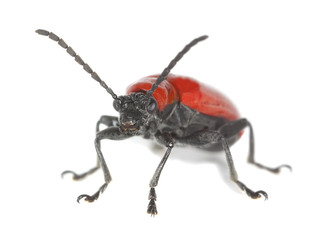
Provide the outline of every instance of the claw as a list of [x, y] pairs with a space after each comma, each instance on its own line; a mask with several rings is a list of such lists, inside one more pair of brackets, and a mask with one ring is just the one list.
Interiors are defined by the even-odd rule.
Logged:
[[247, 188], [245, 188], [245, 191], [247, 195], [253, 199], [258, 199], [262, 197], [262, 196], [266, 199], [264, 200], [268, 200], [268, 194], [266, 192], [262, 191], [253, 192], [253, 191]]
[[72, 171], [68, 170], [65, 171], [61, 173], [61, 177], [64, 178], [65, 175], [68, 174], [72, 174], [73, 175], [72, 178], [73, 180], [77, 180], [80, 179], [79, 175]]
[[285, 165], [281, 165], [275, 168], [268, 167], [263, 165], [259, 163], [254, 162], [251, 164], [253, 164], [260, 168], [264, 169], [273, 173], [277, 173], [276, 174], [280, 173], [282, 168], [287, 168], [291, 171], [292, 171], [292, 167], [289, 165], [283, 164]]
[[63, 178], [66, 174], [70, 174], [74, 175], [72, 177], [73, 180], [81, 180], [83, 179], [87, 176], [94, 173], [95, 171], [99, 169], [99, 165], [81, 174], [78, 174], [72, 171], [68, 170], [65, 171], [61, 173], [61, 177]]
[[80, 200], [84, 198], [85, 201], [89, 202], [93, 202], [98, 199], [100, 194], [104, 192], [108, 185], [108, 183], [104, 183], [95, 194], [91, 195], [92, 196], [85, 194], [83, 194], [79, 196], [78, 195], [77, 202], [80, 203]]
[[256, 199], [263, 197], [262, 196], [266, 199], [263, 200], [268, 200], [268, 194], [266, 192], [262, 191], [258, 191], [254, 193], [254, 196], [251, 196], [251, 198]]
[[283, 164], [285, 165], [281, 165], [273, 170], [276, 170], [272, 172], [276, 173], [280, 173], [281, 169], [284, 168], [290, 169], [289, 170], [291, 173], [292, 171], [292, 167], [289, 165]]
[[266, 199], [264, 200], [268, 200], [268, 194], [264, 191], [259, 191], [255, 192], [250, 189], [247, 187], [246, 186], [246, 185], [239, 181], [236, 182], [238, 186], [239, 186], [241, 190], [246, 192], [247, 195], [253, 199], [257, 199], [262, 197], [262, 196]]
[[91, 196], [86, 194], [83, 194], [79, 196], [78, 195], [77, 202], [80, 203], [80, 200], [84, 198], [85, 201], [89, 202], [93, 202], [98, 199], [99, 196], [99, 192], [97, 192], [98, 194], [95, 194]]
[[86, 198], [83, 200], [85, 200], [91, 196], [84, 194], [81, 195], [77, 197], [77, 202], [80, 203], [80, 201], [82, 198]]

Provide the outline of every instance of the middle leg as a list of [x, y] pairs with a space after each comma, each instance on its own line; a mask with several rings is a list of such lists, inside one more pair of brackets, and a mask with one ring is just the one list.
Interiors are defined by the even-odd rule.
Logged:
[[156, 195], [155, 188], [158, 184], [159, 179], [164, 166], [169, 156], [171, 151], [174, 146], [174, 140], [169, 133], [160, 133], [160, 132], [155, 135], [156, 139], [167, 147], [167, 149], [153, 176], [150, 182], [150, 188], [149, 197], [148, 195], [149, 202], [147, 210], [147, 213], [152, 215], [153, 216], [157, 214], [157, 209], [156, 204], [155, 202], [157, 197]]

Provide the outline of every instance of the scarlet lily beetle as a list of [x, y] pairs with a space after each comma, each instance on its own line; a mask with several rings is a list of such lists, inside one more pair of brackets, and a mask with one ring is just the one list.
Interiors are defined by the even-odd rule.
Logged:
[[[200, 83], [189, 77], [173, 75], [169, 73], [179, 60], [195, 45], [209, 36], [202, 36], [195, 39], [185, 46], [159, 75], [152, 75], [144, 78], [128, 87], [126, 96], [117, 96], [97, 74], [81, 58], [65, 41], [53, 33], [48, 31], [39, 29], [36, 33], [46, 36], [55, 41], [71, 55], [83, 68], [95, 80], [112, 96], [114, 109], [119, 113], [119, 117], [105, 115], [100, 118], [96, 125], [95, 147], [97, 152], [98, 161], [95, 167], [81, 174], [70, 171], [65, 171], [61, 175], [72, 174], [75, 181], [81, 179], [101, 168], [104, 176], [104, 182], [97, 192], [92, 195], [82, 194], [77, 199], [78, 203], [81, 199], [92, 202], [98, 199], [99, 195], [103, 193], [112, 179], [100, 146], [100, 141], [104, 139], [119, 140], [130, 138], [134, 136], [142, 136], [147, 139], [154, 139], [166, 147], [166, 151], [150, 182], [149, 203], [146, 211], [153, 216], [157, 214], [156, 202], [157, 198], [155, 190], [163, 168], [172, 150], [175, 145], [188, 145], [212, 151], [224, 150], [230, 174], [231, 180], [252, 199], [256, 199], [262, 196], [267, 200], [268, 196], [265, 191], [253, 191], [240, 181], [237, 174], [229, 147], [237, 141], [245, 128], [249, 127], [249, 149], [248, 162], [256, 166], [274, 173], [279, 173], [282, 166], [291, 169], [290, 165], [281, 165], [275, 168], [265, 166], [255, 161], [254, 156], [254, 138], [252, 126], [248, 120], [240, 117], [238, 111], [231, 101], [219, 92]], [[106, 129], [100, 131], [100, 124], [106, 125]]]

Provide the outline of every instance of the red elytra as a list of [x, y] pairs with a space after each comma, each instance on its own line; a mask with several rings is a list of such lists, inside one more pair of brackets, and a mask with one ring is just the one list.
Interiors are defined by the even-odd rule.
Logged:
[[[238, 111], [232, 102], [225, 96], [218, 91], [212, 88], [200, 83], [192, 78], [188, 77], [169, 74], [166, 81], [163, 81], [155, 91], [154, 90], [153, 96], [156, 100], [158, 104], [158, 108], [161, 112], [165, 107], [165, 106], [179, 100], [183, 104], [204, 114], [216, 117], [222, 117], [230, 121], [235, 120], [240, 118]], [[127, 88], [127, 94], [140, 91], [148, 91], [159, 75], [152, 75], [141, 79]]]

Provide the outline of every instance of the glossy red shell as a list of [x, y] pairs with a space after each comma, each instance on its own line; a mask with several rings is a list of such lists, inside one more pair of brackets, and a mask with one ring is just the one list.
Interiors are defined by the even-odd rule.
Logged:
[[[222, 94], [216, 90], [203, 84], [198, 82], [192, 78], [188, 77], [174, 75], [171, 74], [167, 76], [167, 81], [163, 81], [155, 91], [154, 90], [153, 96], [157, 101], [159, 110], [162, 111], [166, 105], [170, 104], [176, 101], [179, 101], [183, 104], [189, 107], [207, 115], [217, 117], [222, 117], [230, 121], [238, 119], [239, 115], [238, 111], [232, 102]], [[139, 91], [148, 91], [159, 75], [152, 75], [141, 79], [128, 87], [127, 94]]]

